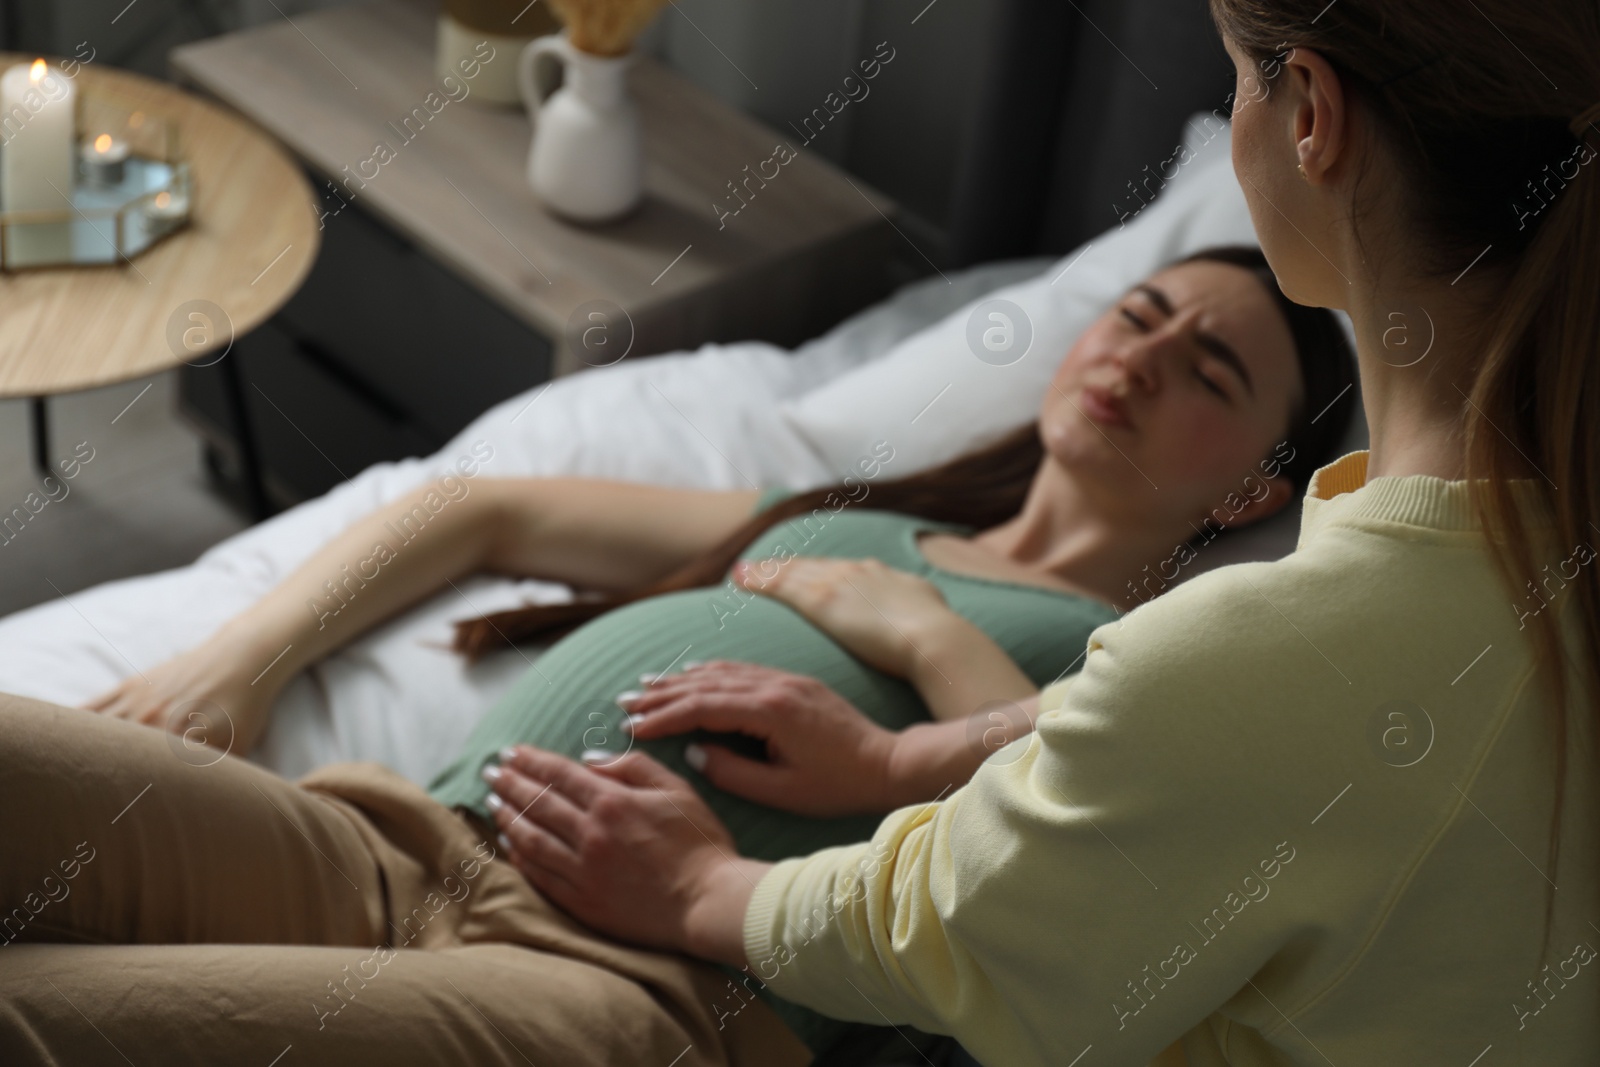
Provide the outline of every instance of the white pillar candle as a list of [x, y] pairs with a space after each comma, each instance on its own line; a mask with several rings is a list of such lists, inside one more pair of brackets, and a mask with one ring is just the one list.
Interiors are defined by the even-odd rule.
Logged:
[[[40, 59], [29, 65], [15, 65], [0, 75], [0, 192], [0, 206], [7, 211], [70, 211], [74, 171], [75, 88], [72, 81]], [[65, 260], [70, 253], [70, 223], [7, 226], [7, 265]]]

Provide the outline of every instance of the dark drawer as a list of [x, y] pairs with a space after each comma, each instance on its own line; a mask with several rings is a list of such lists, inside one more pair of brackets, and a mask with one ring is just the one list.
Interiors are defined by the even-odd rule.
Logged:
[[[411, 420], [448, 438], [493, 404], [550, 378], [552, 347], [547, 339], [516, 319], [352, 203], [325, 219], [320, 254], [304, 286], [278, 313], [279, 326], [343, 368]], [[337, 206], [330, 196], [325, 206]]]
[[[290, 502], [317, 496], [376, 462], [432, 453], [447, 439], [368, 396], [270, 322], [237, 341], [227, 360], [236, 360], [265, 478], [275, 498]], [[180, 368], [180, 408], [208, 438], [237, 457], [238, 433], [226, 397], [222, 365]]]

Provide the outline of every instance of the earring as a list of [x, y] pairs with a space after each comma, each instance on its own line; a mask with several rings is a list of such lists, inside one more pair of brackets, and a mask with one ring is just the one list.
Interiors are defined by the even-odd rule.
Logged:
[[1297, 164], [1297, 168], [1302, 178], [1308, 180], [1308, 178], [1304, 169], [1303, 164]]

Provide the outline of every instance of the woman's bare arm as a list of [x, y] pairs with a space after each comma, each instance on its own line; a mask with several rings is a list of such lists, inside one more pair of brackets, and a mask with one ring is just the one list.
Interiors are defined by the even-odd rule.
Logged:
[[[486, 570], [614, 592], [637, 588], [665, 576], [722, 540], [749, 518], [760, 493], [686, 490], [590, 479], [481, 479], [459, 480], [449, 494], [431, 483], [363, 517], [322, 547], [262, 599], [224, 625], [204, 644], [126, 682], [87, 705], [126, 718], [181, 730], [186, 723], [168, 721], [174, 708], [200, 699], [222, 707], [242, 735], [237, 749], [247, 750], [265, 724], [265, 713], [277, 691], [300, 670], [326, 657], [376, 625], [468, 575]], [[462, 615], [473, 614], [473, 606], [463, 599]]]
[[1000, 714], [1012, 719], [1015, 706], [1037, 695], [1038, 687], [994, 640], [974, 624], [952, 611], [929, 618], [928, 625], [907, 632], [914, 654], [907, 659], [906, 679], [918, 692], [935, 720], [940, 722], [963, 721], [974, 715]]
[[[656, 581], [717, 543], [748, 519], [759, 493], [685, 490], [598, 480], [525, 478], [469, 481], [470, 491], [431, 514], [424, 502], [432, 486], [423, 487], [361, 519], [327, 544], [259, 602], [224, 627], [233, 641], [274, 657], [287, 646], [287, 675], [322, 659], [366, 631], [461, 578], [482, 571], [557, 581], [588, 589], [622, 593]], [[463, 615], [473, 612], [463, 601]]]
[[482, 562], [484, 569], [513, 575], [548, 578], [586, 589], [625, 593], [661, 578], [716, 545], [751, 517], [760, 491], [691, 490], [594, 479], [504, 479], [494, 483], [502, 499], [497, 535]]

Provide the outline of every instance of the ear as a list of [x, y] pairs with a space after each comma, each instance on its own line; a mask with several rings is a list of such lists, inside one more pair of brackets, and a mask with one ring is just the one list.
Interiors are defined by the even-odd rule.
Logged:
[[1305, 47], [1295, 47], [1283, 62], [1293, 91], [1293, 106], [1290, 120], [1298, 161], [1311, 185], [1322, 184], [1348, 154], [1350, 115], [1346, 89], [1339, 74], [1321, 54]]
[[1294, 485], [1286, 478], [1278, 475], [1268, 478], [1257, 476], [1266, 488], [1266, 493], [1257, 497], [1243, 496], [1244, 505], [1234, 516], [1230, 525], [1236, 528], [1243, 528], [1262, 521], [1278, 513], [1295, 497]]

